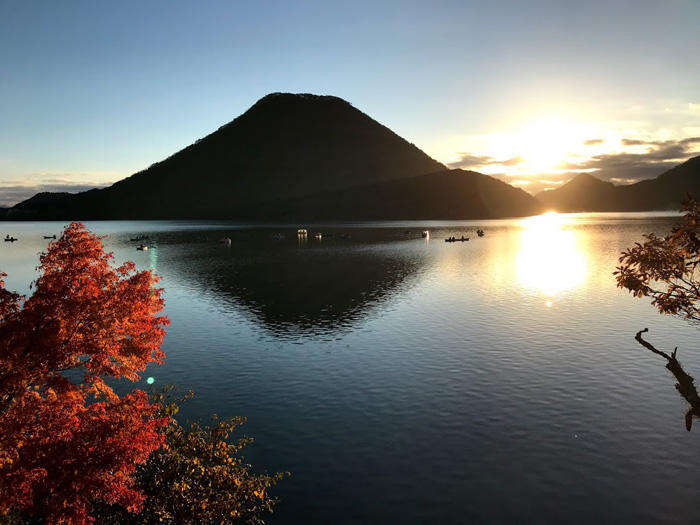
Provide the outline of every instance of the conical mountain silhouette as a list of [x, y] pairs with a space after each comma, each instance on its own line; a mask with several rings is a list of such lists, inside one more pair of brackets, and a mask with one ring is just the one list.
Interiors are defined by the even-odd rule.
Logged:
[[[344, 218], [387, 217], [387, 212], [378, 213], [384, 202], [375, 195], [364, 195], [362, 188], [381, 192], [385, 199], [392, 199], [390, 218], [406, 218], [416, 215], [416, 203], [428, 198], [438, 199], [417, 215], [433, 218], [465, 218], [500, 215], [484, 209], [483, 199], [474, 202], [474, 193], [481, 186], [471, 173], [456, 171], [449, 177], [433, 177], [430, 197], [420, 195], [425, 189], [425, 181], [412, 181], [416, 176], [439, 172], [450, 173], [445, 167], [405, 140], [340, 98], [307, 94], [276, 93], [265, 96], [239, 117], [170, 157], [107, 188], [73, 195], [57, 194], [39, 194], [15, 206], [9, 214], [48, 219], [155, 219], [200, 218], [264, 219], [313, 217], [320, 219], [338, 217], [336, 204], [343, 204], [345, 196], [352, 196], [352, 209], [345, 207]], [[497, 195], [489, 194], [486, 200], [499, 203], [499, 211], [513, 201], [513, 207], [507, 215], [524, 215], [534, 212], [537, 202], [524, 192], [494, 180]], [[441, 212], [440, 199], [453, 201], [464, 196], [459, 211]], [[404, 203], [391, 198], [400, 193]], [[395, 194], [391, 184], [401, 182]]]

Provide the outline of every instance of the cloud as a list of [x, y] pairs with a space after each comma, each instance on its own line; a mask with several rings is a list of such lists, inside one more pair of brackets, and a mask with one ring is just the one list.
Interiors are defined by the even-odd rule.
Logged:
[[598, 139], [592, 139], [586, 140], [584, 141], [584, 145], [589, 146], [599, 145], [603, 143], [605, 139], [601, 139], [597, 138]]
[[521, 163], [525, 160], [520, 156], [516, 156], [511, 158], [504, 161], [497, 162], [493, 162], [493, 164], [498, 164], [506, 166], [513, 166]]
[[488, 165], [493, 163], [493, 157], [487, 156], [481, 156], [475, 155], [465, 152], [460, 152], [456, 154], [459, 156], [459, 160], [451, 163], [448, 163], [448, 167], [453, 168], [470, 168]]
[[621, 141], [624, 146], [631, 146], [646, 145], [651, 143], [645, 141], [634, 139], [622, 139]]
[[565, 172], [563, 173], [544, 173], [533, 176], [510, 175], [503, 173], [489, 173], [489, 176], [496, 178], [513, 186], [522, 189], [530, 194], [534, 195], [546, 189], [552, 189], [560, 186], [580, 173], [578, 172]]
[[40, 192], [64, 192], [75, 193], [105, 186], [105, 183], [80, 183], [58, 179], [47, 179], [40, 181], [8, 181], [0, 184], [0, 207], [10, 207], [17, 203], [27, 199]]
[[459, 160], [448, 164], [448, 167], [454, 169], [458, 168], [467, 169], [472, 169], [484, 166], [500, 165], [501, 166], [514, 166], [523, 162], [524, 160], [521, 156], [517, 156], [503, 160], [498, 160], [490, 156], [482, 156], [476, 155], [466, 152], [458, 152]]
[[592, 172], [596, 177], [604, 180], [617, 181], [636, 182], [643, 179], [655, 177], [669, 169], [700, 153], [696, 151], [695, 145], [700, 144], [700, 137], [690, 137], [677, 140], [653, 141], [634, 139], [622, 139], [623, 146], [643, 146], [647, 148], [647, 152], [637, 153], [622, 152], [602, 154], [594, 156], [581, 162], [570, 162], [563, 165], [564, 169]]
[[565, 172], [563, 173], [546, 173], [532, 179], [532, 183], [527, 186], [522, 188], [534, 195], [536, 195], [545, 190], [558, 188], [576, 176], [580, 174], [580, 172]]

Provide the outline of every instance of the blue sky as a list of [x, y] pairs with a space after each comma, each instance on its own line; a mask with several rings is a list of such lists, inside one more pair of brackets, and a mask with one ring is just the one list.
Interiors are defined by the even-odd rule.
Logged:
[[[561, 183], [575, 171], [593, 171], [618, 183], [653, 174], [700, 150], [700, 99], [700, 4], [697, 0], [553, 2], [176, 2], [55, 2], [0, 0], [0, 205], [12, 203], [40, 189], [78, 189], [95, 184], [108, 184], [158, 161], [236, 117], [269, 91], [308, 92], [341, 96], [442, 162], [489, 173], [532, 191]], [[620, 159], [632, 159], [635, 170], [612, 169]]]

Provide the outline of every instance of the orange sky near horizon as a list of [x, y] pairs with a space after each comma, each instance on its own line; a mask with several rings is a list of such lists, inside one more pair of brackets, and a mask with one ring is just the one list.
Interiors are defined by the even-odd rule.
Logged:
[[618, 185], [627, 184], [658, 175], [670, 168], [700, 154], [700, 125], [694, 125], [696, 120], [700, 121], [700, 104], [690, 102], [673, 108], [664, 108], [664, 115], [688, 120], [684, 124], [673, 127], [664, 126], [654, 127], [651, 122], [621, 121], [588, 121], [581, 118], [549, 114], [513, 125], [508, 131], [495, 131], [477, 135], [455, 136], [442, 147], [435, 147], [433, 155], [450, 167], [468, 169], [491, 175], [533, 194], [560, 186], [579, 173], [588, 173]]

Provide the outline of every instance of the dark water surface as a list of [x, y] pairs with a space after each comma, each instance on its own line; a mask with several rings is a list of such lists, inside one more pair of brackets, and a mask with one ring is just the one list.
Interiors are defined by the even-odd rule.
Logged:
[[[94, 222], [87, 225], [102, 235], [118, 261], [133, 260], [142, 268], [153, 268], [162, 276], [170, 325], [165, 345], [166, 365], [150, 367], [144, 377], [153, 376], [157, 385], [174, 382], [198, 394], [183, 410], [184, 417], [247, 415], [245, 433], [257, 439], [245, 456], [260, 470], [292, 472], [276, 491], [282, 501], [271, 523], [467, 523], [471, 522], [570, 523], [697, 523], [700, 519], [700, 426], [689, 433], [684, 428], [685, 401], [680, 398], [662, 359], [639, 346], [633, 339], [636, 330], [649, 326], [648, 339], [665, 350], [679, 345], [679, 357], [691, 375], [700, 373], [699, 329], [679, 319], [659, 315], [647, 302], [616, 289], [612, 274], [620, 251], [649, 231], [665, 232], [676, 219], [657, 215], [591, 214], [473, 223], [387, 223], [309, 227], [309, 240], [298, 240], [295, 225], [265, 228], [191, 222]], [[7, 288], [26, 292], [45, 242], [41, 234], [61, 233], [59, 223], [0, 223], [1, 234], [15, 234], [20, 242], [0, 244], [0, 270], [8, 272]], [[149, 234], [151, 250], [137, 253], [130, 236]], [[469, 235], [470, 242], [447, 244], [443, 237]], [[223, 235], [233, 238], [231, 248], [216, 243]], [[475, 227], [485, 228], [485, 238], [476, 238]], [[325, 232], [322, 242], [312, 238], [315, 231]], [[426, 228], [432, 233], [426, 242], [419, 233]]]

